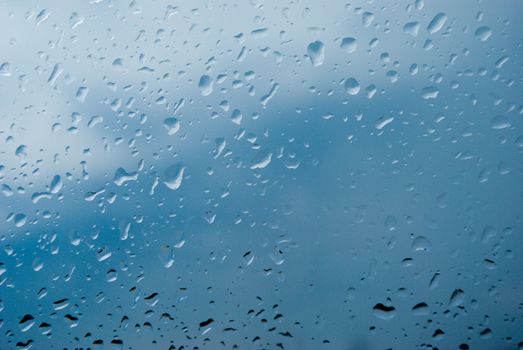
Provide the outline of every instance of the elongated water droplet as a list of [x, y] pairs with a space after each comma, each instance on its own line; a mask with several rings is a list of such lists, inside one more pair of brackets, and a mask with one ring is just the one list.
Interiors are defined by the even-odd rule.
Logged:
[[63, 70], [62, 64], [58, 63], [56, 64], [55, 64], [51, 73], [48, 79], [48, 82], [50, 86], [54, 85], [59, 76], [62, 74]]
[[452, 293], [450, 298], [449, 301], [449, 306], [451, 307], [455, 307], [460, 305], [464, 302], [465, 298], [465, 294], [463, 290], [461, 289], [455, 289]]
[[256, 156], [255, 156], [251, 162], [250, 169], [262, 169], [268, 166], [271, 161], [272, 157], [272, 153], [266, 150], [260, 150]]
[[213, 83], [214, 83], [211, 77], [207, 75], [203, 75], [200, 79], [198, 84], [202, 95], [206, 96], [210, 95], [213, 91]]
[[169, 166], [164, 172], [164, 184], [172, 190], [177, 190], [181, 186], [183, 178], [184, 172], [186, 168], [180, 161], [179, 163]]
[[444, 25], [447, 19], [447, 17], [445, 13], [439, 12], [441, 13], [436, 14], [428, 25], [427, 30], [429, 34], [434, 34], [440, 30]]
[[62, 183], [61, 176], [59, 175], [55, 175], [52, 180], [50, 186], [50, 192], [54, 194], [59, 193], [62, 188], [63, 184]]
[[396, 311], [395, 307], [391, 306], [386, 306], [381, 303], [377, 303], [373, 308], [373, 312], [375, 316], [383, 320], [389, 321], [390, 320], [395, 317], [396, 313]]
[[423, 99], [433, 99], [437, 98], [439, 93], [439, 89], [434, 86], [427, 86], [429, 87], [424, 87], [421, 91], [421, 95]]
[[117, 186], [121, 186], [127, 182], [137, 180], [138, 176], [138, 172], [134, 172], [128, 173], [126, 170], [122, 168], [118, 168], [115, 172], [113, 179], [113, 181]]
[[325, 48], [324, 43], [318, 40], [313, 42], [308, 45], [307, 49], [307, 53], [310, 59], [313, 66], [315, 67], [319, 66], [323, 64], [325, 59]]

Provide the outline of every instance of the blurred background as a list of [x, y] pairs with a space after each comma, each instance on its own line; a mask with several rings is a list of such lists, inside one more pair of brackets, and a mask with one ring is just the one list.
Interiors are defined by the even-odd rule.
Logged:
[[285, 1], [170, 1], [156, 0], [28, 1], [0, 0], [0, 349], [420, 349], [523, 349], [523, 79], [521, 1]]

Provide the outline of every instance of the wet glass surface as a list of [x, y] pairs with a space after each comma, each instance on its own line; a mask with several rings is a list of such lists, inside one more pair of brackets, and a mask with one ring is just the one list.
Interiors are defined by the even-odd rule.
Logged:
[[73, 1], [26, 1], [0, 0], [0, 349], [485, 349], [523, 349], [523, 98], [522, 1], [278, 1], [274, 0], [216, 1], [111, 0]]

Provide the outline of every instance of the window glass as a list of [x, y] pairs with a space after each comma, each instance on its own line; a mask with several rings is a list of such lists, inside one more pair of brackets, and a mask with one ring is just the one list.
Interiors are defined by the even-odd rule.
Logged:
[[0, 349], [457, 349], [523, 349], [523, 206], [522, 1], [504, 1], [250, 0], [118, 0], [28, 1], [0, 0], [0, 327]]

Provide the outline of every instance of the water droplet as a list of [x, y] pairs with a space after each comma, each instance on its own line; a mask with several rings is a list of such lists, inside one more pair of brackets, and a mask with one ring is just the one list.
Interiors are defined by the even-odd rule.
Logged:
[[173, 117], [169, 117], [169, 118], [164, 119], [163, 124], [166, 129], [167, 129], [168, 135], [175, 135], [180, 129], [180, 123], [178, 119]]
[[421, 95], [423, 99], [434, 99], [438, 97], [439, 91], [435, 86], [427, 86], [429, 87], [424, 87], [421, 91]]
[[17, 147], [15, 151], [15, 155], [20, 158], [26, 158], [27, 156], [27, 146], [25, 145], [21, 145]]
[[381, 130], [386, 126], [394, 121], [394, 117], [382, 117], [377, 121], [375, 126], [377, 130]]
[[0, 65], [0, 75], [3, 76], [11, 76], [10, 65], [8, 62], [5, 62]]
[[89, 128], [94, 127], [94, 126], [103, 122], [103, 117], [96, 115], [94, 117], [93, 115], [88, 123], [88, 126]]
[[14, 192], [11, 187], [6, 184], [3, 184], [1, 188], [2, 193], [7, 197], [10, 197], [14, 195]]
[[488, 259], [484, 259], [483, 262], [484, 265], [487, 269], [492, 270], [493, 270], [497, 269], [497, 265], [494, 260]]
[[32, 263], [32, 266], [33, 270], [37, 272], [41, 270], [44, 266], [44, 264], [41, 258], [37, 257], [35, 257]]
[[415, 22], [410, 22], [406, 23], [403, 27], [403, 31], [407, 34], [411, 35], [411, 36], [415, 37], [417, 36], [419, 32], [420, 26], [419, 22], [413, 21]]
[[269, 33], [269, 29], [267, 28], [261, 28], [251, 31], [251, 34], [254, 39], [258, 39], [265, 38], [268, 34]]
[[510, 120], [505, 116], [497, 115], [499, 116], [494, 116], [490, 121], [490, 125], [492, 129], [500, 130], [508, 128], [512, 127], [511, 126]]
[[117, 58], [112, 62], [112, 66], [116, 68], [117, 70], [121, 71], [125, 71], [125, 61], [121, 58]]
[[420, 316], [428, 315], [429, 313], [429, 308], [426, 302], [421, 302], [412, 307], [412, 311], [413, 315]]
[[310, 43], [307, 48], [307, 52], [313, 66], [316, 67], [321, 65], [324, 63], [325, 55], [325, 47], [322, 41], [315, 41], [311, 43]]
[[355, 38], [351, 37], [346, 37], [342, 39], [340, 46], [340, 48], [344, 50], [348, 53], [351, 53], [357, 50], [357, 41]]
[[490, 28], [486, 26], [482, 26], [478, 28], [477, 29], [474, 34], [476, 38], [483, 42], [487, 41], [491, 36], [492, 34], [492, 32]]
[[23, 332], [27, 332], [35, 323], [33, 315], [27, 314], [22, 317], [23, 318], [19, 321], [20, 331]]
[[198, 84], [202, 95], [206, 96], [210, 95], [213, 91], [213, 83], [214, 83], [211, 77], [207, 75], [203, 75], [200, 79]]
[[255, 156], [251, 162], [250, 169], [262, 169], [268, 166], [271, 161], [272, 157], [272, 153], [266, 150], [260, 150], [256, 156]]
[[431, 250], [432, 246], [430, 242], [426, 237], [422, 236], [417, 236], [413, 241], [411, 245], [412, 249], [415, 251], [422, 251], [427, 252]]
[[219, 157], [225, 148], [226, 144], [226, 140], [223, 138], [216, 138], [215, 141], [215, 145], [216, 145], [213, 151], [213, 158], [216, 159]]
[[356, 95], [359, 93], [360, 89], [360, 85], [358, 81], [354, 78], [350, 78], [346, 79], [344, 84], [344, 88], [347, 94], [352, 95]]
[[120, 167], [116, 170], [113, 178], [113, 182], [118, 186], [122, 186], [124, 184], [129, 181], [133, 181], [137, 180], [138, 176], [138, 172], [133, 172], [129, 173], [124, 169]]
[[106, 273], [106, 278], [107, 282], [113, 282], [117, 280], [117, 271], [114, 269], [109, 269]]
[[51, 199], [52, 197], [51, 193], [49, 192], [34, 192], [31, 197], [31, 201], [36, 204], [37, 203], [42, 199]]
[[243, 116], [240, 110], [238, 109], [234, 109], [231, 114], [231, 121], [235, 124], [240, 125], [241, 121], [243, 117]]
[[445, 13], [439, 12], [441, 13], [436, 14], [428, 25], [427, 30], [429, 34], [434, 34], [440, 30], [444, 25], [447, 19], [447, 17]]
[[160, 247], [159, 258], [162, 264], [165, 268], [169, 268], [173, 266], [175, 261], [174, 258], [174, 251], [172, 247], [168, 245], [166, 245]]
[[58, 78], [62, 73], [63, 72], [63, 68], [61, 64], [60, 63], [56, 63], [58, 64], [55, 64], [51, 73], [48, 79], [48, 84], [52, 86], [53, 86]]
[[394, 318], [396, 314], [396, 310], [395, 307], [391, 306], [386, 306], [381, 303], [377, 303], [373, 308], [373, 314], [380, 319], [388, 321]]
[[169, 166], [164, 172], [164, 184], [172, 190], [177, 190], [181, 186], [185, 169], [186, 169], [182, 162]]
[[119, 228], [120, 236], [120, 240], [127, 240], [129, 236], [131, 225], [131, 223], [125, 220], [121, 222], [120, 223]]
[[19, 228], [20, 227], [24, 226], [26, 224], [27, 218], [25, 214], [21, 213], [14, 215], [14, 222], [15, 226]]
[[369, 12], [364, 12], [362, 15], [362, 23], [364, 27], [366, 27], [370, 26], [373, 22], [375, 18], [375, 16], [373, 13]]
[[455, 307], [460, 305], [463, 304], [463, 303], [465, 299], [465, 294], [463, 290], [461, 289], [455, 289], [451, 295], [451, 296], [449, 300], [449, 306], [451, 307]]
[[85, 102], [85, 100], [89, 92], [89, 88], [82, 86], [83, 87], [79, 87], [76, 93], [76, 99], [80, 102]]
[[62, 183], [61, 176], [59, 175], [55, 175], [52, 180], [50, 186], [50, 192], [53, 194], [55, 194], [61, 191], [63, 185]]
[[97, 250], [96, 255], [97, 261], [101, 262], [106, 260], [111, 257], [112, 253], [113, 252], [109, 251], [107, 247], [103, 247]]
[[50, 14], [46, 9], [42, 9], [35, 18], [36, 25], [38, 25], [45, 21], [49, 18]]
[[264, 108], [266, 107], [268, 103], [275, 95], [279, 88], [279, 84], [277, 83], [273, 83], [269, 92], [261, 98], [260, 102]]

